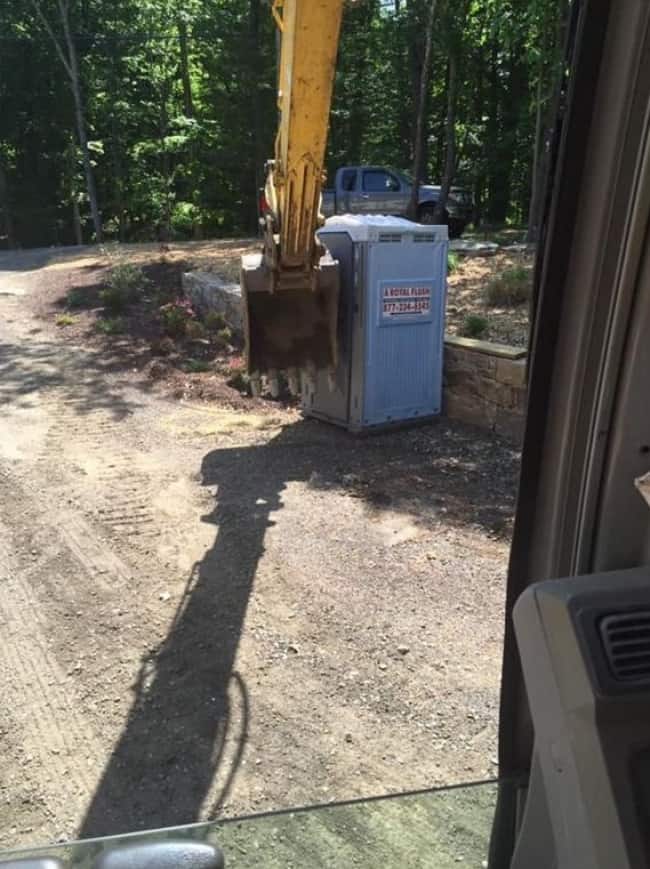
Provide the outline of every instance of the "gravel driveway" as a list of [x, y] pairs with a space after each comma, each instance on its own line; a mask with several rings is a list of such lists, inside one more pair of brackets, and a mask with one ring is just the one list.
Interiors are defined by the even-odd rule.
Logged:
[[84, 262], [36, 254], [0, 255], [0, 830], [1, 848], [103, 834], [488, 777], [494, 774], [503, 595], [518, 458], [511, 446], [476, 430], [449, 422], [362, 439], [299, 417], [296, 411], [269, 404], [269, 414], [212, 405], [188, 405], [161, 397], [145, 376], [104, 350], [67, 342], [65, 332], [45, 329], [30, 303], [42, 287], [69, 280]]

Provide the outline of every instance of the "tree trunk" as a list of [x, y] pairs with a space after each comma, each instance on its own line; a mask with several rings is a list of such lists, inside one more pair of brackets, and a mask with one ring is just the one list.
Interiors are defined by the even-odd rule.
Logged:
[[[562, 75], [562, 64], [564, 49], [564, 37], [568, 7], [566, 0], [557, 0], [555, 15], [550, 9], [551, 15], [544, 22], [537, 84], [535, 137], [531, 183], [531, 196], [528, 217], [528, 226], [526, 241], [531, 244], [537, 241], [541, 222], [545, 188], [547, 176], [550, 141], [555, 124], [554, 112], [556, 107], [556, 97]], [[549, 81], [545, 88], [545, 63], [549, 62], [550, 54], [550, 70]], [[554, 31], [550, 34], [554, 23]]]
[[[123, 148], [115, 105], [113, 104], [110, 111], [110, 122], [111, 138], [110, 145], [112, 172], [112, 187], [113, 199], [112, 203], [113, 213], [117, 216], [118, 226], [118, 238], [120, 242], [126, 241], [125, 224], [125, 213], [126, 209], [124, 195], [125, 186], [122, 153]], [[114, 92], [118, 92], [120, 76], [116, 66], [116, 57], [113, 53], [110, 71], [110, 82]]]
[[413, 157], [413, 136], [412, 125], [414, 114], [412, 110], [413, 104], [409, 97], [412, 92], [409, 87], [411, 71], [409, 65], [404, 63], [404, 47], [408, 25], [405, 14], [402, 14], [394, 30], [395, 35], [390, 56], [390, 60], [397, 91], [401, 95], [400, 104], [396, 116], [396, 135], [398, 152], [397, 165], [406, 167], [412, 165]]
[[492, 35], [492, 41], [490, 45], [486, 73], [487, 88], [486, 93], [487, 119], [485, 129], [484, 145], [485, 187], [483, 201], [484, 215], [489, 223], [492, 218], [492, 196], [494, 185], [493, 177], [494, 167], [500, 135], [500, 84], [498, 72], [499, 53], [496, 38]]
[[165, 144], [168, 133], [168, 117], [167, 104], [169, 93], [168, 83], [164, 81], [160, 107], [159, 126], [159, 139], [161, 155], [161, 174], [164, 182], [163, 211], [159, 232], [159, 241], [164, 242], [171, 241], [171, 191], [172, 183], [170, 159]]
[[121, 156], [119, 152], [120, 143], [117, 134], [115, 119], [113, 115], [111, 119], [112, 138], [111, 147], [111, 161], [113, 169], [114, 199], [114, 209], [118, 222], [118, 238], [120, 242], [125, 242], [125, 225], [124, 182]]
[[493, 71], [494, 78], [493, 83], [497, 105], [497, 137], [488, 153], [489, 176], [488, 215], [490, 223], [500, 225], [506, 222], [511, 200], [512, 174], [514, 164], [519, 120], [521, 109], [522, 99], [527, 89], [526, 69], [521, 59], [522, 51], [520, 46], [513, 46], [510, 53], [506, 86], [502, 87], [497, 69]]
[[[251, 117], [250, 124], [253, 142], [252, 154], [253, 162], [253, 171], [248, 173], [248, 185], [253, 184], [250, 199], [252, 205], [249, 224], [253, 231], [259, 227], [259, 198], [258, 191], [264, 185], [261, 116], [261, 110], [259, 94], [258, 70], [251, 66], [252, 73], [250, 81], [251, 95]], [[250, 0], [249, 11], [249, 58], [257, 57], [260, 47], [260, 29], [261, 17], [260, 0]]]
[[531, 243], [537, 240], [542, 182], [542, 167], [544, 162], [541, 158], [544, 145], [542, 140], [543, 134], [542, 120], [543, 114], [542, 108], [543, 94], [541, 63], [536, 91], [536, 117], [531, 181], [532, 187], [528, 219], [527, 242]]
[[101, 243], [103, 239], [102, 224], [98, 204], [94, 176], [88, 145], [81, 93], [77, 73], [77, 77], [72, 84], [75, 103], [75, 112], [78, 138], [81, 151], [87, 190], [95, 234], [96, 242]]
[[101, 243], [103, 239], [102, 226], [98, 204], [93, 170], [89, 152], [86, 125], [76, 49], [70, 28], [69, 19], [69, 9], [67, 0], [59, 0], [59, 6], [66, 45], [71, 83], [73, 95], [78, 138], [81, 151], [88, 196], [95, 234], [96, 242]]
[[186, 22], [180, 14], [177, 20], [177, 26], [179, 38], [180, 58], [180, 68], [183, 92], [184, 111], [187, 118], [193, 118], [195, 114], [189, 65], [187, 26]]
[[451, 49], [449, 55], [448, 92], [448, 102], [446, 120], [446, 151], [445, 164], [440, 193], [434, 214], [434, 222], [443, 223], [448, 199], [456, 168], [456, 114], [457, 92], [457, 60], [455, 51]]
[[[472, 64], [476, 74], [476, 81], [473, 96], [473, 114], [476, 119], [480, 119], [481, 138], [484, 138], [483, 118], [485, 113], [485, 47], [482, 41], [477, 48]], [[472, 162], [475, 167], [475, 172], [473, 188], [473, 195], [474, 205], [472, 217], [472, 222], [477, 229], [480, 225], [482, 214], [483, 202], [486, 179], [486, 168], [484, 155], [479, 153], [478, 149], [474, 148]]]
[[[179, 39], [180, 63], [180, 75], [183, 93], [183, 109], [186, 117], [193, 119], [195, 115], [189, 57], [187, 22], [180, 13], [177, 17], [177, 27]], [[197, 150], [195, 141], [191, 139], [188, 147], [187, 164], [189, 168], [189, 175], [192, 204], [197, 205], [196, 198], [196, 192], [197, 188], [196, 177]], [[194, 239], [199, 240], [202, 236], [202, 222], [193, 215], [192, 220], [192, 233]]]
[[65, 52], [42, 9], [41, 0], [32, 0], [33, 5], [54, 45], [55, 49], [70, 80], [75, 110], [75, 117], [78, 140], [82, 155], [87, 191], [97, 242], [101, 242], [103, 237], [101, 219], [98, 206], [93, 170], [88, 147], [85, 118], [76, 49], [70, 28], [68, 0], [58, 0], [58, 7], [65, 40]]
[[350, 117], [348, 137], [348, 150], [350, 162], [356, 164], [363, 162], [363, 146], [368, 124], [368, 80], [367, 76], [370, 64], [369, 37], [372, 19], [372, 8], [368, 5], [361, 6], [358, 14], [365, 25], [361, 34], [355, 51], [353, 71], [351, 76]]
[[75, 242], [76, 245], [81, 246], [83, 243], [81, 220], [77, 196], [73, 194], [72, 201], [73, 223]]
[[423, 175], [423, 170], [425, 115], [429, 83], [434, 23], [437, 0], [430, 0], [425, 33], [425, 49], [420, 78], [414, 148], [413, 173], [413, 185], [406, 215], [412, 220], [416, 220], [418, 215], [419, 190]]
[[12, 211], [11, 206], [9, 201], [8, 186], [4, 167], [0, 163], [0, 214], [1, 218], [0, 229], [0, 243], [4, 239], [6, 243], [6, 247], [10, 249], [15, 246]]

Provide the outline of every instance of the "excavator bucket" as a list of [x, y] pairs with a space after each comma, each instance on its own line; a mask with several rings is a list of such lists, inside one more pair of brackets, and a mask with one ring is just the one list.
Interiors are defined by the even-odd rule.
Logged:
[[250, 374], [265, 374], [271, 371], [293, 369], [314, 370], [335, 367], [337, 356], [337, 329], [339, 286], [339, 265], [329, 254], [322, 255], [318, 267], [289, 283], [284, 279], [282, 288], [278, 288], [273, 272], [266, 266], [261, 253], [244, 257], [242, 263], [242, 284], [247, 367]]

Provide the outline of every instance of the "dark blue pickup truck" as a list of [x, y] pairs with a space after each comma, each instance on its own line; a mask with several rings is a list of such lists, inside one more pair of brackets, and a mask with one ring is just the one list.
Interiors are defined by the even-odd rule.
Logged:
[[[322, 212], [327, 217], [342, 213], [364, 214], [387, 214], [405, 216], [411, 196], [412, 181], [406, 173], [375, 166], [351, 166], [341, 168], [336, 172], [334, 189], [325, 189], [322, 194]], [[472, 218], [473, 206], [471, 193], [461, 188], [452, 187], [448, 199], [443, 221], [448, 224], [450, 237], [459, 237]], [[440, 192], [440, 186], [422, 184], [419, 189], [417, 218], [420, 223], [433, 223], [434, 213]]]

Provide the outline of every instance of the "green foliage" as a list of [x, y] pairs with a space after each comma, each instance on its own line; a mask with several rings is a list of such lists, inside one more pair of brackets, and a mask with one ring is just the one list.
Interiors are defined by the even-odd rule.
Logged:
[[96, 321], [95, 327], [98, 332], [105, 335], [115, 335], [123, 333], [126, 329], [126, 324], [124, 318], [119, 316], [101, 318]]
[[177, 238], [191, 238], [195, 235], [196, 228], [201, 222], [201, 211], [199, 207], [193, 203], [187, 202], [176, 202], [171, 212], [170, 219], [172, 235]]
[[71, 308], [80, 308], [85, 306], [88, 302], [86, 294], [82, 288], [71, 288], [66, 295], [66, 307]]
[[202, 339], [206, 336], [206, 328], [200, 321], [192, 319], [188, 319], [185, 325], [185, 333], [186, 337], [193, 340]]
[[232, 331], [229, 327], [225, 327], [217, 332], [215, 336], [216, 342], [219, 346], [226, 347], [231, 343], [233, 335]]
[[464, 319], [460, 332], [463, 337], [478, 339], [484, 336], [489, 326], [488, 320], [482, 316], [474, 314], [469, 314]]
[[62, 327], [66, 327], [74, 324], [78, 322], [78, 318], [69, 314], [65, 313], [57, 316], [55, 322], [57, 326]]
[[530, 270], [520, 264], [505, 269], [501, 274], [492, 278], [488, 284], [486, 291], [486, 302], [493, 307], [513, 307], [524, 303], [530, 300], [532, 291], [532, 275]]
[[152, 342], [151, 346], [151, 350], [154, 355], [163, 356], [168, 356], [175, 352], [176, 346], [172, 338], [165, 336]]
[[206, 360], [189, 358], [183, 365], [184, 369], [190, 373], [203, 373], [212, 370], [212, 366], [210, 362]]
[[447, 268], [448, 274], [453, 274], [458, 270], [459, 264], [459, 259], [457, 254], [453, 251], [449, 251], [447, 258]]
[[161, 322], [164, 332], [171, 337], [181, 337], [186, 335], [187, 325], [195, 319], [195, 314], [190, 302], [185, 299], [176, 299], [176, 300], [160, 307], [160, 312]]
[[149, 283], [138, 266], [128, 263], [118, 263], [111, 268], [106, 287], [101, 291], [101, 298], [106, 309], [115, 314], [123, 313], [129, 305], [138, 300], [144, 290]]
[[[40, 4], [55, 36], [61, 37], [60, 8], [69, 9], [71, 31], [76, 37], [90, 155], [105, 234], [122, 242], [256, 233], [258, 192], [265, 158], [272, 156], [276, 125], [276, 36], [267, 2], [253, 0], [125, 0], [65, 3], [43, 0]], [[457, 171], [454, 183], [472, 188], [480, 215], [492, 223], [527, 220], [534, 153], [545, 154], [544, 136], [551, 127], [552, 96], [561, 68], [563, 33], [557, 17], [565, 13], [569, 0], [438, 0], [424, 130], [426, 179], [439, 183], [445, 163], [445, 118], [449, 101], [449, 56], [458, 58], [459, 79], [456, 112]], [[77, 210], [83, 242], [92, 240], [89, 201], [68, 76], [32, 0], [0, 3], [0, 162], [6, 175], [10, 222], [0, 213], [0, 236], [24, 246], [74, 243]], [[412, 169], [419, 74], [423, 59], [428, 1], [346, 3], [338, 58], [327, 160], [330, 179], [339, 165], [365, 162]], [[535, 144], [537, 109], [541, 109], [540, 140]]]
[[208, 330], [212, 332], [218, 332], [227, 326], [226, 321], [222, 313], [214, 311], [209, 311], [204, 318], [205, 325]]
[[229, 361], [228, 372], [228, 376], [227, 384], [244, 393], [250, 392], [250, 379], [247, 373], [244, 360], [240, 357], [234, 357]]

